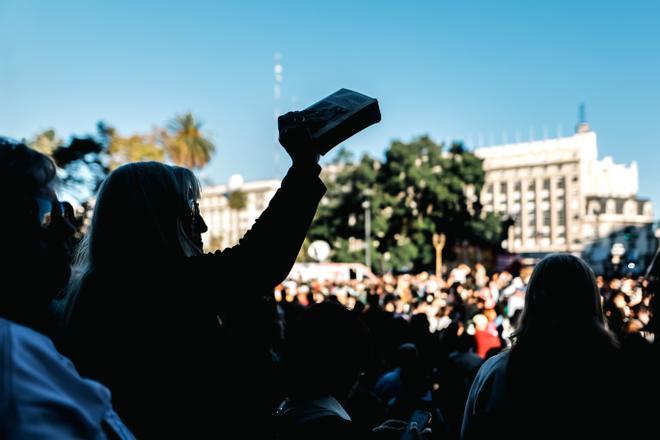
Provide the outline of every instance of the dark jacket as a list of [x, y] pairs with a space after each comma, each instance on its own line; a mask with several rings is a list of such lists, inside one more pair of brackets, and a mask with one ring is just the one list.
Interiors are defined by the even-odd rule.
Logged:
[[325, 189], [318, 176], [319, 166], [309, 169], [290, 169], [281, 186], [263, 214], [235, 247], [210, 254], [171, 261], [145, 261], [130, 267], [118, 260], [116, 269], [108, 273], [93, 272], [84, 282], [74, 307], [64, 346], [82, 375], [98, 380], [110, 388], [115, 408], [138, 438], [216, 438], [223, 433], [243, 431], [248, 427], [242, 424], [250, 418], [250, 408], [234, 400], [242, 388], [231, 376], [242, 359], [227, 359], [226, 332], [222, 327], [223, 317], [260, 295], [272, 295], [273, 288], [284, 279], [292, 267]]

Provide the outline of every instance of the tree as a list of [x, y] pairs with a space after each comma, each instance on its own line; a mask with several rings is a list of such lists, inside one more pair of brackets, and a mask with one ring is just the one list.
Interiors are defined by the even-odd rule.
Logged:
[[195, 120], [195, 117], [190, 113], [176, 116], [170, 123], [166, 130], [162, 130], [161, 135], [163, 144], [168, 157], [176, 164], [189, 168], [200, 168], [206, 165], [211, 159], [215, 151], [215, 144], [205, 136], [201, 130], [201, 123]]
[[79, 201], [84, 202], [94, 195], [109, 172], [109, 157], [104, 132], [104, 125], [100, 122], [97, 127], [97, 136], [72, 137], [68, 145], [60, 145], [52, 151], [51, 156], [60, 170], [58, 174], [64, 190]]
[[364, 201], [368, 200], [372, 215], [372, 234], [373, 262], [376, 268], [406, 270], [431, 267], [434, 260], [433, 233], [444, 233], [447, 238], [446, 253], [450, 258], [453, 247], [466, 241], [479, 244], [492, 243], [497, 237], [498, 223], [492, 215], [482, 216], [478, 195], [484, 183], [484, 172], [479, 159], [457, 142], [445, 152], [444, 145], [435, 143], [426, 135], [406, 143], [394, 140], [387, 150], [383, 163], [364, 155], [358, 163], [334, 163], [338, 170], [330, 181], [330, 186], [310, 233], [311, 239], [324, 239], [332, 243], [334, 250], [333, 258], [338, 261], [362, 261], [365, 243], [357, 243], [364, 238]]
[[246, 208], [247, 202], [247, 194], [239, 189], [233, 191], [228, 194], [228, 205], [231, 210], [240, 211]]
[[59, 146], [63, 144], [63, 141], [57, 137], [55, 130], [51, 129], [47, 129], [35, 135], [28, 143], [30, 147], [42, 153], [47, 155], [51, 155], [54, 150]]
[[[368, 198], [372, 212], [381, 211], [383, 201], [382, 186], [378, 181], [378, 172], [382, 166], [381, 162], [365, 154], [358, 162], [354, 162], [352, 153], [342, 148], [337, 152], [329, 165], [324, 168], [322, 176], [328, 189], [318, 208], [316, 216], [312, 224], [308, 235], [309, 241], [324, 240], [331, 244], [333, 251], [331, 258], [335, 261], [344, 262], [364, 261], [366, 244], [361, 241], [365, 236], [364, 203]], [[385, 234], [387, 216], [375, 214], [372, 218], [372, 233], [376, 241]], [[379, 262], [382, 267], [381, 255], [376, 254], [372, 260], [374, 263]]]
[[166, 158], [163, 146], [158, 143], [158, 137], [157, 132], [146, 134], [135, 134], [125, 137], [120, 135], [114, 127], [108, 126], [103, 124], [101, 129], [103, 130], [103, 136], [106, 142], [108, 153], [110, 157], [110, 169], [112, 170], [125, 163], [140, 161], [162, 161]]

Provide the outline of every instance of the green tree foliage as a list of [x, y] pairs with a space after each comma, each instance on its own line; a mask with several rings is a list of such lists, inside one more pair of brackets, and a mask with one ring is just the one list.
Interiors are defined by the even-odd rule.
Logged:
[[63, 188], [75, 198], [82, 202], [90, 198], [98, 189], [110, 170], [109, 165], [110, 161], [105, 140], [105, 127], [103, 123], [98, 123], [96, 136], [72, 137], [68, 144], [62, 144], [54, 149], [50, 154], [59, 169], [58, 173]]
[[36, 134], [33, 138], [28, 141], [28, 145], [32, 148], [42, 153], [47, 155], [51, 155], [54, 150], [58, 147], [63, 144], [63, 141], [57, 137], [55, 130], [51, 129], [48, 129]]
[[433, 232], [443, 232], [447, 237], [446, 252], [450, 258], [453, 245], [465, 242], [487, 245], [493, 243], [499, 235], [499, 220], [493, 215], [482, 216], [478, 197], [484, 182], [484, 173], [480, 159], [457, 143], [445, 150], [444, 145], [435, 143], [426, 135], [407, 142], [393, 141], [387, 151], [383, 162], [364, 156], [358, 162], [352, 163], [345, 153], [341, 153], [330, 167], [329, 188], [310, 232], [311, 239], [325, 239], [333, 245], [333, 258], [338, 261], [363, 261], [365, 247], [358, 242], [365, 237], [365, 201], [369, 201], [369, 208], [372, 214], [372, 251], [374, 267], [378, 270], [396, 269], [401, 270], [428, 268], [434, 262]]
[[247, 194], [240, 190], [234, 190], [228, 194], [228, 205], [232, 210], [236, 211], [240, 211], [246, 208], [247, 204]]
[[141, 161], [164, 161], [165, 155], [163, 146], [158, 143], [158, 138], [156, 133], [146, 134], [135, 134], [128, 136], [121, 136], [114, 127], [104, 125], [102, 130], [105, 130], [103, 134], [107, 145], [107, 149], [110, 159], [110, 169], [112, 170], [125, 163]]
[[161, 133], [163, 143], [168, 156], [176, 164], [189, 168], [200, 168], [206, 165], [211, 159], [215, 151], [215, 144], [203, 134], [201, 128], [201, 122], [200, 124], [190, 112], [185, 114], [176, 116], [169, 124], [167, 130], [163, 130]]
[[190, 112], [174, 118], [167, 130], [156, 128], [145, 134], [136, 133], [128, 136], [121, 135], [117, 129], [102, 122], [98, 123], [96, 133], [80, 137], [72, 137], [68, 144], [59, 138], [53, 128], [38, 133], [27, 142], [30, 146], [52, 157], [60, 170], [59, 173], [63, 188], [82, 203], [95, 193], [108, 173], [122, 164], [139, 161], [168, 161], [191, 168], [201, 168], [209, 162], [215, 151], [215, 145], [201, 132], [201, 125]]

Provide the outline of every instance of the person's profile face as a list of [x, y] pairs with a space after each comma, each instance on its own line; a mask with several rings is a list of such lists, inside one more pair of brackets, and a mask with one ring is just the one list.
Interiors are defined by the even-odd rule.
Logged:
[[189, 202], [190, 211], [189, 216], [189, 220], [188, 233], [190, 238], [197, 247], [201, 250], [203, 249], [203, 245], [202, 234], [206, 232], [208, 228], [201, 214], [198, 201], [192, 198]]

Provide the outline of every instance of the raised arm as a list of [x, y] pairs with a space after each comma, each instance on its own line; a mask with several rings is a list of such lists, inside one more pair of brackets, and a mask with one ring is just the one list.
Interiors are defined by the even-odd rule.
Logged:
[[189, 268], [193, 270], [193, 278], [212, 285], [220, 283], [231, 289], [242, 283], [244, 293], [262, 294], [270, 291], [286, 277], [294, 263], [316, 211], [318, 205], [326, 189], [319, 176], [321, 169], [318, 163], [318, 154], [312, 146], [306, 131], [301, 129], [281, 135], [280, 141], [293, 160], [293, 164], [284, 178], [280, 187], [264, 212], [236, 246], [225, 250], [188, 259]]
[[310, 167], [302, 167], [292, 166], [283, 181], [281, 186], [265, 210], [253, 226], [240, 241], [238, 245], [226, 250], [216, 252], [213, 256], [222, 255], [224, 262], [229, 268], [233, 268], [232, 274], [244, 276], [243, 280], [262, 289], [271, 289], [281, 282], [291, 270], [313, 218], [319, 203], [326, 189], [318, 176], [321, 168], [316, 164]]

